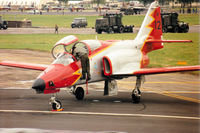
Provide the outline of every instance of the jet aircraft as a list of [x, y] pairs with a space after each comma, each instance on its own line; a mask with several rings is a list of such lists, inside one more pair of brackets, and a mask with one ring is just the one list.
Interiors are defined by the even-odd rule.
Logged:
[[[56, 43], [52, 49], [52, 54], [55, 59], [52, 64], [48, 65], [42, 65], [25, 63], [21, 63], [9, 61], [1, 61], [0, 65], [23, 68], [32, 69], [36, 70], [43, 71], [37, 78], [33, 84], [32, 88], [38, 93], [42, 93], [47, 94], [51, 93], [54, 94], [59, 92], [60, 88], [64, 88], [66, 87], [70, 89], [78, 100], [82, 100], [85, 94], [84, 89], [79, 85], [95, 82], [101, 81], [105, 81], [104, 91], [104, 95], [108, 95], [112, 91], [117, 89], [117, 84], [116, 79], [121, 79], [133, 76], [137, 76], [135, 87], [132, 92], [132, 100], [135, 104], [140, 102], [141, 93], [140, 89], [142, 81], [144, 75], [166, 73], [186, 71], [200, 71], [200, 65], [194, 66], [183, 66], [160, 68], [148, 68], [149, 60], [147, 53], [156, 50], [163, 48], [163, 43], [182, 42], [189, 43], [193, 41], [189, 40], [162, 40], [162, 25], [160, 12], [160, 8], [157, 1], [156, 1], [151, 4], [142, 24], [139, 32], [134, 40], [109, 40], [105, 41], [95, 40], [86, 40], [78, 41], [78, 38], [72, 35], [65, 37]], [[85, 80], [81, 80], [82, 71], [81, 64], [80, 60], [78, 60], [70, 53], [70, 49], [74, 47], [81, 47], [87, 50], [90, 62], [90, 70], [91, 78], [89, 81]], [[62, 109], [62, 105], [60, 101], [53, 95], [51, 96], [50, 101], [53, 110], [57, 110]]]

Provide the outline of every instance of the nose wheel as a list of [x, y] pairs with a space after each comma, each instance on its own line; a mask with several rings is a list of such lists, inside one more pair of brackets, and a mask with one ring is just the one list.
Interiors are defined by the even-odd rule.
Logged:
[[53, 97], [50, 98], [50, 105], [52, 106], [52, 110], [57, 111], [62, 111], [63, 110], [62, 105], [60, 101], [56, 99], [57, 98], [53, 96]]

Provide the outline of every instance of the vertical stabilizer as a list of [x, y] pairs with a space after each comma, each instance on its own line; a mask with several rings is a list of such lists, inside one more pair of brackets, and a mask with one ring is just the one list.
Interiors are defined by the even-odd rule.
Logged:
[[158, 4], [158, 1], [156, 1], [151, 4], [140, 29], [138, 35], [137, 34], [135, 41], [136, 39], [139, 43], [140, 42], [141, 51], [145, 53], [150, 52], [150, 51], [158, 49], [163, 48], [163, 46], [161, 42], [155, 43], [151, 42], [150, 44], [148, 41], [149, 40], [161, 40], [162, 36], [162, 24], [161, 17], [160, 8]]

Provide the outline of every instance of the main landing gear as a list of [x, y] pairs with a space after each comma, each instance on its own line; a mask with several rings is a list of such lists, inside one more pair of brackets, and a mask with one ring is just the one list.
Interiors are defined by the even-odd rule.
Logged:
[[84, 89], [81, 87], [77, 87], [74, 92], [74, 94], [77, 100], [83, 100], [84, 96]]
[[138, 76], [137, 76], [135, 88], [132, 92], [132, 102], [135, 103], [139, 103], [140, 101], [141, 93], [140, 89], [142, 81], [144, 78], [145, 77], [140, 75]]

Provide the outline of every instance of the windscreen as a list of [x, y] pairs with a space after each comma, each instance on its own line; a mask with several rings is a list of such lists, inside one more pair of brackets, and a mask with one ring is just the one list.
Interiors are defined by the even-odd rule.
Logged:
[[72, 55], [70, 54], [63, 53], [59, 55], [58, 55], [57, 59], [51, 64], [63, 64], [65, 66], [70, 64], [74, 62], [75, 61]]

